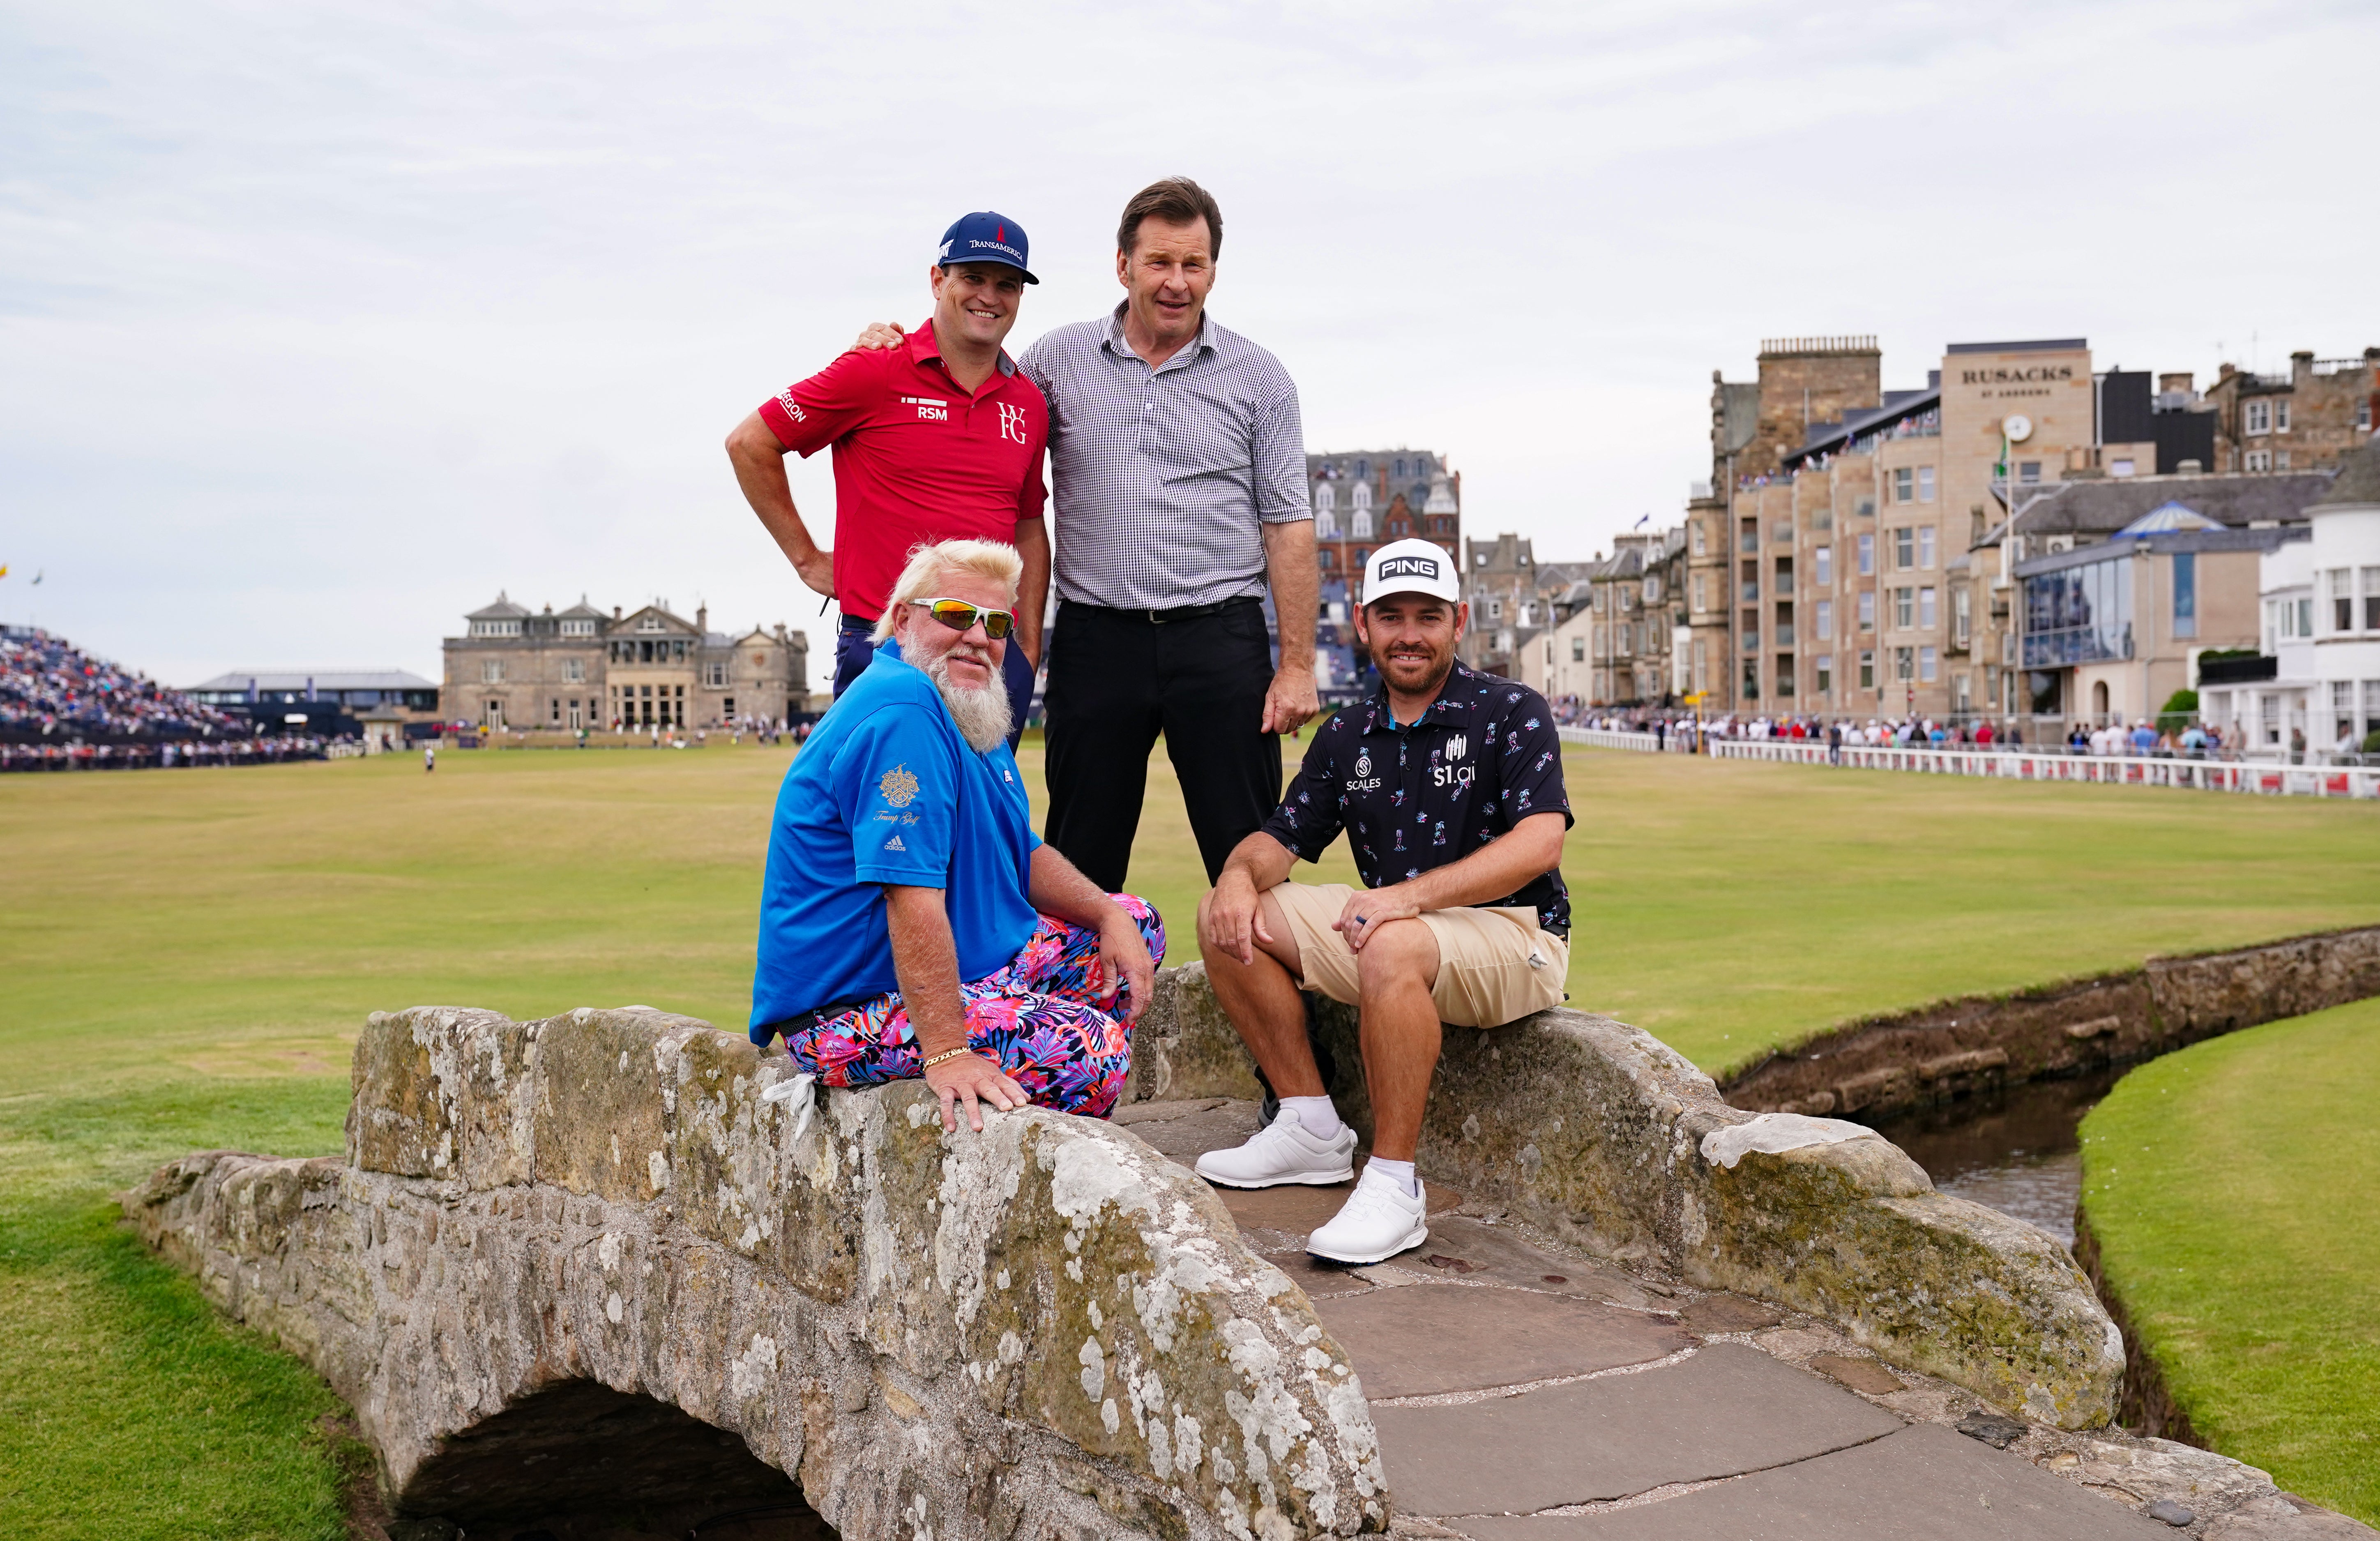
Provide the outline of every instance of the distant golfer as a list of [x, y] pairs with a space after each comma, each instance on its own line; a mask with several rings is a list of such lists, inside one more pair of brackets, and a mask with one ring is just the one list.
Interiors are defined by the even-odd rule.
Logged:
[[[841, 613], [832, 691], [841, 696], [873, 658], [888, 595], [914, 548], [968, 538], [1014, 545], [1023, 564], [1002, 674], [1012, 707], [1012, 745], [1028, 712], [1038, 660], [1051, 554], [1041, 515], [1048, 495], [1041, 469], [1049, 428], [1045, 396], [1002, 348], [1029, 284], [1027, 237], [1012, 219], [986, 212], [965, 214], [947, 229], [928, 275], [935, 304], [932, 319], [889, 349], [846, 351], [824, 370], [765, 402], [730, 434], [726, 446], [743, 491], [762, 523], [811, 589], [834, 596]], [[832, 444], [836, 494], [832, 549], [820, 548], [795, 507], [783, 462], [788, 452], [808, 456]]]
[[425, 773], [434, 772], [436, 749], [435, 744], [426, 742], [424, 746], [424, 764]]

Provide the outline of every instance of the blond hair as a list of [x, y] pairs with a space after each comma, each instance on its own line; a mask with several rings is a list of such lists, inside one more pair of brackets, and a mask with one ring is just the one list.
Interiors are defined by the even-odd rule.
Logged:
[[878, 645], [891, 637], [898, 611], [911, 601], [931, 597], [946, 574], [955, 571], [998, 579], [1006, 586], [1013, 605], [1022, 573], [1021, 558], [1014, 546], [1002, 542], [970, 539], [948, 540], [913, 547], [871, 636]]

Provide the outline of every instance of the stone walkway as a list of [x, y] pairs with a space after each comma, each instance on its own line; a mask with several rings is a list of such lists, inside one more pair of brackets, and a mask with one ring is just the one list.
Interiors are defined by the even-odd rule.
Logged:
[[[1336, 1212], [1350, 1185], [1218, 1191], [1251, 1247], [1299, 1281], [1361, 1374], [1378, 1432], [1402, 1535], [1488, 1541], [1903, 1541], [1954, 1536], [1979, 1541], [2152, 1540], [2185, 1534], [2213, 1541], [2345, 1541], [2374, 1533], [2275, 1491], [2252, 1468], [2160, 1442], [2034, 1429], [1991, 1413], [1960, 1389], [1888, 1367], [1814, 1320], [1733, 1295], [1703, 1293], [1542, 1244], [1450, 1188], [1431, 1183], [1428, 1242], [1386, 1264], [1350, 1268], [1318, 1264], [1302, 1251], [1305, 1236]], [[1257, 1126], [1255, 1104], [1212, 1099], [1126, 1105], [1115, 1122], [1184, 1165], [1207, 1150], [1237, 1144]]]

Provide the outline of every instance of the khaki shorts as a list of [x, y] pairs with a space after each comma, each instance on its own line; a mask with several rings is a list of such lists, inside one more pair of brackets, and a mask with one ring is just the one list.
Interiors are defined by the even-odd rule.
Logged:
[[[1431, 995], [1443, 1023], [1492, 1028], [1560, 1003], [1568, 964], [1567, 940], [1541, 930], [1533, 907], [1439, 909], [1418, 916], [1436, 940], [1440, 961]], [[1300, 986], [1352, 1005], [1359, 999], [1358, 956], [1333, 925], [1354, 891], [1350, 885], [1284, 882], [1269, 892], [1281, 907], [1300, 953], [1304, 976]]]

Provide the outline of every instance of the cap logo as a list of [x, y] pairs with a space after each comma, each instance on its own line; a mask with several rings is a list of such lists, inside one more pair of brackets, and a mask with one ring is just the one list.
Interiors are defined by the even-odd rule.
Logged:
[[1004, 224], [996, 226], [995, 235], [993, 238], [996, 243], [1004, 241]]
[[1400, 556], [1384, 560], [1378, 564], [1378, 576], [1383, 579], [1401, 576], [1415, 576], [1436, 580], [1440, 575], [1438, 562], [1430, 558], [1416, 556]]

